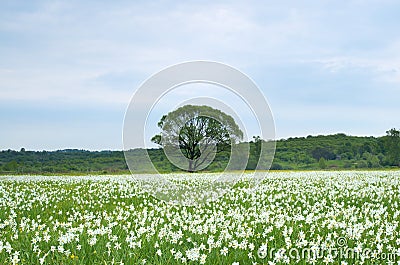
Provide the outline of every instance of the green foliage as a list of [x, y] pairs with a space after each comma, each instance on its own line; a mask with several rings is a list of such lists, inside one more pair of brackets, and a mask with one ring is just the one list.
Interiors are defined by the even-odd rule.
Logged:
[[7, 163], [3, 166], [3, 170], [8, 171], [16, 171], [18, 168], [18, 163], [14, 160], [12, 161], [11, 161]]
[[0, 154], [0, 170], [4, 173], [23, 173], [40, 174], [47, 173], [52, 174], [57, 173], [61, 174], [78, 173], [91, 174], [124, 172], [128, 172], [123, 152], [121, 151], [96, 151], [92, 152], [84, 150], [68, 149], [67, 150], [51, 151], [53, 152], [43, 151], [28, 151], [24, 150], [21, 152], [11, 150], [1, 151]]
[[322, 157], [319, 159], [319, 163], [317, 164], [319, 164], [319, 168], [322, 169], [326, 169], [327, 165], [326, 166], [326, 161], [324, 157]]
[[209, 156], [217, 151], [222, 151], [236, 143], [243, 138], [243, 133], [232, 117], [217, 109], [212, 108], [208, 106], [185, 105], [163, 116], [158, 124], [162, 132], [152, 138], [152, 141], [166, 148], [170, 148], [173, 153], [182, 152], [184, 156], [188, 159], [188, 171], [193, 172], [202, 164], [206, 161]]
[[[312, 136], [284, 139], [276, 141], [276, 153], [271, 169], [276, 170], [288, 170], [292, 169], [311, 170], [320, 168], [319, 162], [322, 156], [328, 169], [377, 168], [399, 166], [398, 157], [400, 153], [397, 146], [399, 138], [394, 130], [386, 136], [377, 138], [373, 137], [358, 137], [341, 134], [322, 136]], [[120, 151], [92, 151], [69, 149], [49, 152], [22, 150], [20, 152], [11, 150], [0, 151], [0, 173], [7, 174], [24, 174], [28, 173], [35, 174], [100, 174], [129, 173], [125, 160], [124, 153]], [[169, 162], [162, 149], [136, 149], [131, 151], [134, 159], [133, 168], [138, 171], [147, 172], [140, 160], [144, 152], [148, 153], [156, 168], [161, 172], [175, 172], [181, 170]], [[217, 153], [213, 161], [205, 170], [211, 172], [224, 171], [230, 158], [230, 150], [224, 150]], [[246, 169], [251, 170], [255, 169], [260, 154], [258, 145], [262, 140], [256, 137], [250, 143], [250, 155]], [[316, 149], [321, 155], [318, 159], [314, 158]]]
[[324, 135], [312, 136], [284, 139], [277, 141], [274, 164], [279, 164], [285, 169], [289, 168], [296, 169], [316, 169], [320, 168], [319, 161], [322, 157], [326, 160], [326, 167], [334, 169], [341, 168], [351, 169], [352, 168], [376, 168], [389, 166], [386, 156], [386, 152], [384, 144], [384, 137], [377, 138], [373, 137], [364, 137], [348, 136], [344, 134]]
[[386, 150], [387, 160], [388, 163], [393, 166], [400, 166], [400, 131], [394, 128], [386, 132], [388, 134], [387, 135], [384, 139], [384, 145]]

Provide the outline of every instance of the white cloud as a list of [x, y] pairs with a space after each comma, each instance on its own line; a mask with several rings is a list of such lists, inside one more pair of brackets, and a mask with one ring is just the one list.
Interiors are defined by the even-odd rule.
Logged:
[[333, 73], [341, 71], [362, 70], [379, 74], [386, 73], [384, 74], [391, 73], [396, 74], [400, 68], [400, 62], [396, 59], [388, 59], [390, 60], [382, 59], [377, 59], [350, 57], [334, 57], [332, 58], [315, 60], [311, 61], [320, 64], [322, 64], [324, 68]]
[[336, 56], [323, 58], [314, 60], [310, 60], [310, 62], [322, 65], [324, 69], [333, 73], [361, 71], [370, 74], [372, 79], [377, 79], [383, 82], [394, 83], [400, 83], [400, 41], [397, 40], [387, 44], [387, 46], [377, 51], [367, 53], [356, 56], [347, 55], [345, 56]]

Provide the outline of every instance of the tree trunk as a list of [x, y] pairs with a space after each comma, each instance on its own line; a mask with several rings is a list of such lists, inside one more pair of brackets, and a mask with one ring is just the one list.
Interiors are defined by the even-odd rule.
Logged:
[[189, 165], [188, 172], [190, 173], [194, 173], [193, 165], [193, 161], [191, 160], [189, 160]]

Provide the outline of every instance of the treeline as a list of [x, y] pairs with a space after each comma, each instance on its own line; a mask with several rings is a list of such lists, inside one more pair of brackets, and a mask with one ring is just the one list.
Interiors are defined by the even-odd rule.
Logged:
[[[384, 137], [364, 137], [350, 136], [343, 134], [313, 136], [290, 138], [276, 141], [275, 157], [270, 169], [277, 170], [306, 169], [355, 169], [400, 167], [400, 131], [391, 128]], [[20, 151], [6, 150], [0, 152], [0, 173], [5, 174], [95, 174], [129, 173], [123, 151], [91, 151], [71, 149], [55, 151], [26, 151], [23, 147]], [[135, 149], [130, 152], [135, 169], [145, 172], [146, 168], [141, 168], [141, 157], [143, 152], [147, 152], [156, 168], [162, 172], [172, 172], [181, 170], [169, 162], [162, 149]], [[220, 171], [225, 169], [230, 157], [230, 153], [227, 151], [218, 153], [214, 160], [205, 170], [210, 171]], [[256, 137], [250, 143], [250, 155], [246, 169], [251, 170], [255, 168], [259, 157], [261, 139]]]
[[399, 131], [393, 129], [388, 131], [386, 136], [380, 137], [364, 137], [348, 136], [344, 134], [339, 134], [324, 136], [311, 136], [285, 139], [277, 142], [276, 153], [272, 169], [321, 169], [330, 168], [345, 169], [395, 167], [400, 167], [400, 142]]
[[19, 151], [10, 150], [0, 151], [0, 172], [7, 173], [32, 173], [36, 174], [47, 173], [106, 173], [121, 172], [128, 169], [127, 168], [122, 151], [93, 151], [70, 149], [54, 151], [27, 151], [23, 148]]

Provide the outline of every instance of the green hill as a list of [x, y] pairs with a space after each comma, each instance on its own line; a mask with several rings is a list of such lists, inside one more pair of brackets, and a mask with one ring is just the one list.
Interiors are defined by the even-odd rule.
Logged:
[[[386, 137], [364, 137], [350, 136], [343, 134], [312, 136], [283, 139], [276, 142], [276, 153], [271, 169], [275, 170], [288, 169], [345, 169], [368, 168], [385, 168], [398, 167], [400, 163], [400, 137], [395, 130], [391, 130]], [[0, 151], [0, 174], [24, 174], [28, 173], [41, 174], [92, 174], [129, 173], [123, 151], [91, 151], [71, 149], [55, 151], [28, 151], [21, 149], [20, 151], [8, 150]], [[149, 149], [147, 151], [155, 166], [160, 172], [167, 172], [180, 171], [169, 162], [162, 149]], [[207, 167], [205, 171], [223, 171], [229, 160], [229, 152], [219, 152], [212, 164]], [[260, 139], [255, 137], [255, 141], [250, 141], [250, 155], [246, 169], [250, 170], [255, 168], [259, 157], [258, 146]], [[140, 158], [145, 149], [136, 149], [131, 151], [136, 170], [145, 172], [146, 168], [141, 168]]]

